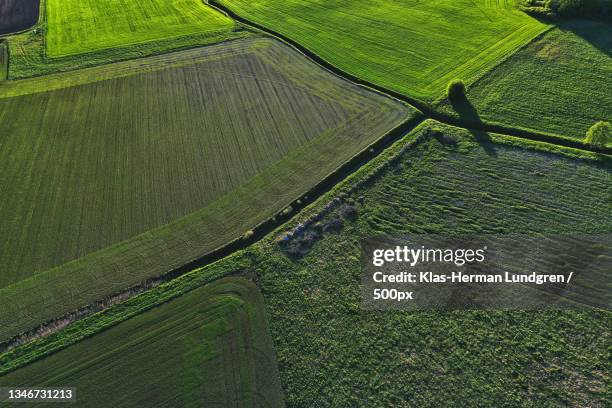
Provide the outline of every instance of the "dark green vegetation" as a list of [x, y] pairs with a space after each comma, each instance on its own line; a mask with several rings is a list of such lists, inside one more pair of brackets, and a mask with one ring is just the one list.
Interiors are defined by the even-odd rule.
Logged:
[[450, 81], [447, 87], [447, 98], [450, 100], [459, 100], [465, 97], [466, 88], [464, 83], [460, 80], [457, 79]]
[[129, 406], [183, 407], [196, 406], [243, 407], [247, 406], [278, 407], [283, 405], [274, 350], [267, 327], [262, 298], [254, 284], [244, 279], [226, 278], [192, 291], [179, 298], [148, 311], [68, 348], [0, 378], [0, 385], [53, 387], [66, 386], [77, 387], [77, 406], [106, 407]]
[[[591, 125], [601, 120], [612, 121], [612, 66], [612, 25], [603, 23], [577, 20], [565, 23], [560, 27], [547, 33], [541, 38], [525, 47], [491, 71], [468, 89], [467, 97], [469, 101], [459, 112], [467, 119], [479, 118], [534, 130], [559, 134], [565, 136], [582, 139]], [[446, 106], [449, 112], [454, 109]]]
[[501, 59], [542, 32], [547, 26], [517, 9], [515, 1], [465, 0], [411, 1], [389, 0], [342, 0], [334, 1], [214, 0], [240, 16], [287, 36], [337, 67], [360, 78], [416, 98], [431, 101], [443, 97], [447, 83], [454, 78], [462, 78], [469, 84], [497, 64]]
[[[293, 407], [328, 406], [463, 406], [466, 400], [475, 406], [606, 406], [606, 380], [611, 368], [607, 348], [611, 340], [609, 312], [502, 312], [371, 312], [360, 309], [360, 237], [379, 233], [420, 232], [453, 233], [610, 233], [612, 220], [601, 216], [612, 211], [612, 166], [608, 157], [493, 135], [469, 132], [428, 122], [369, 164], [301, 214], [293, 226], [322, 211], [334, 197], [343, 201], [320, 222], [342, 220], [340, 232], [326, 232], [300, 260], [287, 257], [274, 236], [216, 264], [193, 272], [114, 307], [16, 352], [0, 357], [0, 372], [21, 359], [78, 339], [92, 327], [114, 323], [167, 295], [172, 297], [216, 276], [244, 270], [256, 274], [265, 299], [287, 405]], [[347, 216], [346, 205], [356, 207], [357, 218]]]
[[32, 26], [37, 23], [39, 16], [39, 8], [40, 0], [0, 0], [0, 35], [24, 30]]
[[[611, 233], [612, 219], [603, 215], [612, 212], [612, 167], [609, 159], [598, 162], [566, 150], [485, 134], [470, 135], [467, 131], [438, 126], [443, 136], [430, 138], [409, 149], [379, 176], [351, 193], [345, 184], [335, 194], [357, 208], [358, 218], [353, 222], [346, 220], [343, 232], [327, 234], [305, 257], [297, 261], [289, 259], [272, 243], [260, 247], [256, 253], [257, 269], [271, 320], [271, 328], [277, 349], [283, 386], [288, 406], [463, 406], [467, 400], [470, 406], [559, 406], [566, 405], [605, 406], [605, 383], [611, 367], [608, 357], [612, 320], [608, 312], [452, 312], [444, 313], [370, 312], [360, 309], [360, 237], [381, 233]], [[364, 180], [358, 173], [352, 185]], [[374, 172], [380, 161], [369, 167]]]
[[539, 16], [551, 18], [576, 18], [583, 17], [601, 19], [610, 19], [612, 16], [612, 0], [524, 0], [521, 5], [522, 9], [529, 13]]
[[398, 102], [362, 89], [326, 72], [274, 39], [252, 39], [139, 61], [123, 63], [80, 72], [0, 85], [0, 185], [4, 196], [0, 214], [0, 256], [3, 260], [0, 276], [0, 340], [4, 340], [45, 321], [169, 271], [230, 242], [278, 212], [342, 164], [409, 117], [413, 112]]
[[599, 121], [590, 128], [587, 132], [585, 140], [585, 143], [596, 146], [604, 146], [609, 143], [612, 143], [612, 125], [608, 122], [603, 121]]

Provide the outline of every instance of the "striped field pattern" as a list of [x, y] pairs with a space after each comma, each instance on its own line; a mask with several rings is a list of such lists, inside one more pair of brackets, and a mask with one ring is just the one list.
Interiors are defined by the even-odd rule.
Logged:
[[589, 127], [598, 121], [612, 121], [612, 35], [612, 23], [579, 20], [565, 23], [525, 47], [488, 73], [469, 90], [468, 97], [480, 114], [485, 119], [531, 129], [583, 139]]
[[46, 9], [49, 28], [46, 41], [48, 56], [56, 57], [94, 51], [102, 49], [156, 40], [185, 36], [202, 32], [231, 31], [235, 23], [229, 18], [211, 8], [200, 0], [46, 0]]
[[294, 40], [334, 65], [358, 77], [416, 98], [430, 101], [441, 97], [449, 80], [456, 78], [471, 82], [492, 68], [504, 57], [542, 32], [547, 26], [515, 8], [515, 1], [467, 0], [408, 1], [390, 0], [339, 0], [333, 1], [311, 0], [307, 1], [295, 0], [280, 1], [264, 0], [217, 0], [237, 14], [278, 32]]
[[165, 407], [196, 406], [203, 400], [210, 406], [237, 407], [242, 406], [281, 407], [283, 403], [274, 351], [266, 323], [262, 298], [254, 284], [241, 278], [226, 278], [197, 289], [174, 300], [135, 317], [44, 359], [2, 377], [0, 381], [1, 385], [26, 386], [34, 382], [40, 387], [69, 386], [77, 388], [77, 405], [103, 407], [131, 406], [138, 407], [148, 406]]
[[69, 86], [61, 81], [67, 74], [21, 82], [32, 93], [16, 96], [15, 84], [0, 85], [0, 186], [4, 196], [0, 210], [0, 256], [3, 260], [0, 272], [0, 340], [48, 319], [165, 272], [205, 254], [238, 237], [284, 207], [354, 155], [411, 115], [412, 111], [400, 103], [358, 87], [328, 73], [277, 41], [259, 38], [160, 56], [155, 64], [144, 61], [115, 64], [117, 78], [89, 82], [109, 76], [109, 66], [77, 76], [81, 85]]

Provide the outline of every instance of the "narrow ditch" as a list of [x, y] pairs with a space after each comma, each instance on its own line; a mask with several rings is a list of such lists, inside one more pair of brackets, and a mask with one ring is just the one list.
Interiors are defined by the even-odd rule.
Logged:
[[287, 205], [293, 209], [290, 213], [286, 214], [281, 211], [254, 227], [249, 238], [238, 238], [200, 257], [186, 263], [158, 277], [149, 279], [99, 300], [46, 322], [33, 329], [20, 334], [0, 343], [0, 354], [15, 348], [21, 345], [63, 329], [71, 323], [101, 311], [113, 305], [161, 284], [169, 281], [194, 270], [208, 265], [222, 259], [259, 241], [290, 220], [299, 213], [302, 209], [311, 204], [381, 153], [416, 127], [425, 120], [424, 114], [417, 114], [400, 124], [372, 143], [328, 175], [307, 191], [302, 194]]

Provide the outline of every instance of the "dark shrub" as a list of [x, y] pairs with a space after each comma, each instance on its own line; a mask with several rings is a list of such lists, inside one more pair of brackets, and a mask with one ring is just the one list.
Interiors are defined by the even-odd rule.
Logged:
[[346, 205], [341, 209], [342, 216], [346, 219], [353, 221], [353, 220], [357, 219], [358, 215], [358, 211], [356, 207], [352, 205]]
[[449, 100], [460, 100], [465, 98], [466, 89], [465, 85], [462, 80], [455, 79], [450, 81], [447, 87], [447, 96]]
[[327, 222], [324, 227], [324, 232], [339, 232], [343, 229], [344, 223], [342, 219], [337, 217], [334, 217]]
[[575, 18], [586, 17], [605, 20], [612, 17], [612, 0], [548, 0], [544, 1], [536, 0], [522, 0], [521, 9], [528, 13], [543, 17], [550, 17]]

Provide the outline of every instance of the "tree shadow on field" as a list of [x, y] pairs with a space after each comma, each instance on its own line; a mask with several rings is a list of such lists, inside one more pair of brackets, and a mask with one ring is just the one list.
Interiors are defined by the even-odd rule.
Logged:
[[566, 20], [557, 22], [557, 27], [561, 30], [570, 32], [581, 38], [600, 51], [610, 57], [612, 56], [612, 22], [608, 22], [582, 19], [577, 19], [573, 20]]
[[[448, 100], [450, 104], [461, 120], [463, 122], [468, 126], [473, 125], [479, 125], [483, 123], [475, 107], [469, 100], [465, 94]], [[474, 138], [475, 141], [478, 142], [488, 155], [494, 157], [498, 157], [491, 137], [485, 132], [472, 129], [468, 129]]]
[[452, 98], [449, 98], [449, 101], [452, 107], [462, 121], [471, 124], [478, 124], [483, 123], [476, 109], [471, 102], [470, 102], [465, 94]]
[[475, 141], [482, 147], [486, 154], [494, 158], [498, 158], [497, 152], [495, 148], [495, 144], [490, 136], [487, 132], [475, 130], [469, 130], [471, 135], [473, 136]]

